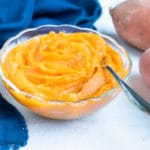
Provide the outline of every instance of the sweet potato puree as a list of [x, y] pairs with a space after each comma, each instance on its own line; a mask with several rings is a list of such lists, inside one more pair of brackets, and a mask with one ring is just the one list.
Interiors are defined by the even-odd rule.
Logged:
[[68, 101], [72, 102], [94, 97], [98, 97], [113, 87], [118, 86], [115, 80], [109, 72], [105, 69], [104, 65], [108, 65], [112, 67], [121, 77], [125, 77], [127, 73], [127, 70], [124, 70], [123, 63], [122, 59], [119, 53], [114, 50], [106, 44], [102, 37], [94, 33], [76, 32], [78, 33], [67, 33], [61, 32], [59, 33], [51, 32], [48, 34], [37, 36], [22, 43], [13, 48], [10, 52], [8, 52], [2, 65], [3, 70], [6, 77], [17, 87], [22, 91], [29, 93], [42, 99], [45, 101], [57, 100], [58, 101]]

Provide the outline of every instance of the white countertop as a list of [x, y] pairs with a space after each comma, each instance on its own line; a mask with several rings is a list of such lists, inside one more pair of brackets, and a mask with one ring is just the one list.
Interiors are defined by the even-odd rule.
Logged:
[[[150, 116], [144, 113], [135, 107], [128, 99], [122, 91], [112, 102], [102, 109], [90, 115], [83, 118], [77, 120], [67, 121], [62, 121], [47, 119], [34, 114], [23, 107], [15, 101], [13, 103], [19, 110], [25, 118], [28, 126], [29, 132], [29, 137], [28, 144], [24, 147], [20, 149], [25, 150], [132, 150], [150, 150]], [[144, 95], [148, 91], [144, 85], [139, 75], [138, 62], [139, 57], [141, 52], [128, 46], [124, 42], [119, 39], [117, 34], [114, 29], [111, 19], [108, 12], [108, 7], [113, 2], [109, 0], [100, 0], [103, 7], [103, 14], [96, 24], [99, 31], [108, 35], [110, 35], [114, 38], [127, 49], [129, 53], [133, 63], [132, 68], [132, 72], [129, 79], [130, 84], [135, 87], [137, 91]], [[149, 96], [146, 94], [147, 98]]]

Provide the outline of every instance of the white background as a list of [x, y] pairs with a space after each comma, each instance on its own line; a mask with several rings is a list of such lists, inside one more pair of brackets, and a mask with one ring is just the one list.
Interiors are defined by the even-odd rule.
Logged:
[[[67, 121], [62, 121], [47, 119], [34, 114], [26, 109], [16, 102], [13, 103], [25, 117], [28, 126], [29, 132], [29, 137], [28, 144], [24, 147], [20, 149], [25, 150], [142, 150], [150, 150], [150, 116], [140, 110], [130, 102], [122, 91], [112, 102], [102, 109], [90, 115], [83, 118], [77, 120]], [[114, 2], [111, 0], [100, 0], [103, 8], [103, 13], [100, 19], [96, 22], [96, 26], [100, 32], [104, 33], [111, 36], [115, 39], [127, 49], [131, 57], [133, 63], [132, 66], [132, 70], [131, 74], [129, 78], [129, 83], [142, 95], [147, 98], [150, 97], [147, 93], [150, 93], [150, 89], [149, 92], [144, 85], [141, 79], [139, 74], [138, 61], [141, 54], [139, 50], [131, 48], [120, 39], [115, 31], [111, 18], [108, 11], [108, 7]]]

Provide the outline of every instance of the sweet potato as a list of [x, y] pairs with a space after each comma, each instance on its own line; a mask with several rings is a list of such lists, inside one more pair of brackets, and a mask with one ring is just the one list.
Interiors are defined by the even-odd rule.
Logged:
[[112, 17], [112, 20], [116, 29], [116, 30], [121, 38], [126, 42], [131, 45], [142, 50], [144, 50], [150, 47], [150, 0], [126, 0], [110, 8], [110, 13]]
[[146, 84], [149, 89], [150, 87], [150, 48], [146, 50], [140, 57], [139, 63], [139, 67], [141, 75], [142, 78], [145, 84], [145, 86]]

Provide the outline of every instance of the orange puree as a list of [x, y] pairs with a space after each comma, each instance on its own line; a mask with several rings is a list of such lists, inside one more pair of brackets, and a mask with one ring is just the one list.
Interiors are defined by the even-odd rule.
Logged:
[[103, 65], [108, 65], [112, 67], [121, 77], [125, 77], [127, 72], [123, 66], [123, 62], [119, 53], [115, 51], [109, 46], [105, 42], [99, 35], [92, 33], [79, 32], [77, 33], [64, 33], [62, 32], [58, 33], [50, 32], [49, 34], [37, 36], [22, 43], [13, 48], [10, 52], [8, 52], [2, 65], [5, 76], [17, 87], [21, 90], [25, 92], [29, 93], [42, 99], [46, 101], [55, 100], [71, 101], [71, 102], [89, 98], [93, 97], [97, 97], [101, 95], [113, 87], [118, 86], [115, 80]]

